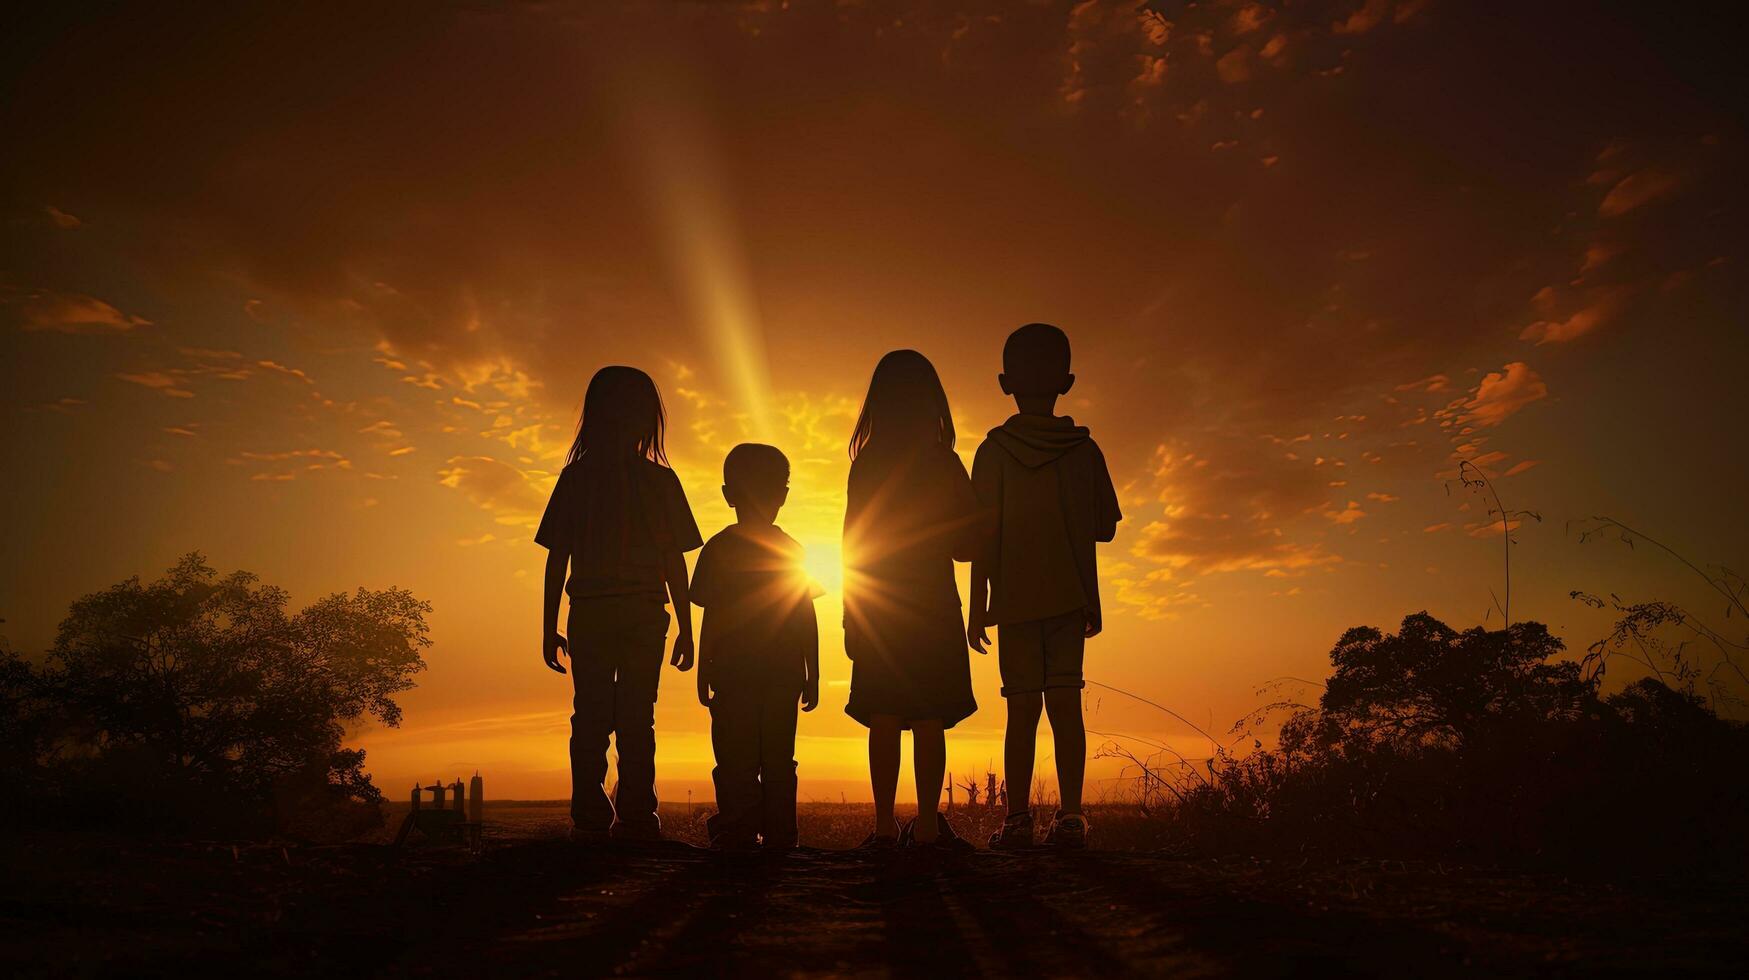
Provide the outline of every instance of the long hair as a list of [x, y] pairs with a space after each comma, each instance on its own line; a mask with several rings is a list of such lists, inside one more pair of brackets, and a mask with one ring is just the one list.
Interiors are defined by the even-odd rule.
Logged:
[[589, 453], [626, 453], [667, 465], [664, 442], [666, 420], [664, 406], [656, 384], [645, 372], [629, 366], [606, 366], [597, 371], [588, 386], [574, 441], [567, 456], [567, 464], [576, 462]]
[[935, 369], [928, 359], [915, 350], [901, 349], [885, 354], [875, 368], [849, 446], [849, 455], [853, 460], [873, 442], [893, 444], [906, 440], [935, 444], [950, 450], [955, 446], [956, 434], [948, 399]]

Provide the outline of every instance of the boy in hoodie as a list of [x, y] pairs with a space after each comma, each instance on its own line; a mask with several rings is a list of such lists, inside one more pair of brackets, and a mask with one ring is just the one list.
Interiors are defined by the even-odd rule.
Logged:
[[1054, 736], [1061, 804], [1044, 842], [1067, 847], [1085, 847], [1089, 826], [1081, 810], [1086, 744], [1081, 701], [1084, 641], [1102, 630], [1094, 544], [1112, 541], [1121, 513], [1103, 455], [1085, 428], [1054, 412], [1056, 400], [1073, 386], [1068, 338], [1059, 328], [1035, 322], [1012, 332], [1004, 347], [1000, 388], [1015, 399], [1019, 412], [988, 434], [975, 456], [971, 479], [989, 525], [981, 558], [973, 561], [967, 636], [972, 647], [985, 654], [990, 624], [997, 626], [1002, 693], [1008, 704], [1005, 756], [1009, 814], [989, 845], [998, 848], [1026, 847], [1033, 842], [1034, 822], [1029, 800], [1040, 712], [1047, 710]]

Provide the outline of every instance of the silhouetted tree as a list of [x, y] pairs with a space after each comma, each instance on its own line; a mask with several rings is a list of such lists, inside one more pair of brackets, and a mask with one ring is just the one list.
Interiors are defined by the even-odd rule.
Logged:
[[968, 807], [976, 807], [978, 804], [980, 788], [974, 778], [969, 777], [962, 785], [966, 792]]
[[35, 792], [41, 776], [41, 764], [48, 751], [58, 714], [44, 697], [43, 685], [37, 673], [8, 647], [0, 642], [0, 779], [16, 793]]
[[1331, 652], [1333, 670], [1317, 710], [1298, 713], [1283, 727], [1282, 745], [1291, 752], [1319, 748], [1363, 749], [1387, 743], [1398, 748], [1459, 747], [1489, 725], [1577, 717], [1593, 696], [1593, 685], [1582, 678], [1577, 663], [1550, 661], [1565, 648], [1541, 623], [1520, 622], [1504, 630], [1455, 630], [1424, 612], [1406, 616], [1398, 633], [1390, 634], [1373, 627], [1353, 627], [1341, 637]]
[[191, 793], [201, 799], [264, 803], [295, 786], [322, 786], [341, 796], [373, 804], [381, 797], [362, 770], [363, 752], [341, 749], [345, 724], [371, 718], [393, 727], [401, 718], [394, 696], [413, 687], [411, 676], [425, 667], [420, 652], [430, 644], [425, 619], [429, 605], [398, 589], [329, 595], [295, 614], [287, 613], [287, 593], [240, 571], [221, 577], [196, 553], [186, 556], [160, 580], [143, 584], [136, 578], [76, 600], [60, 629], [38, 683], [68, 717], [72, 750], [86, 754], [121, 793]]
[[1604, 699], [1611, 721], [1642, 736], [1666, 742], [1673, 751], [1691, 751], [1696, 743], [1727, 738], [1742, 727], [1721, 718], [1707, 707], [1705, 701], [1692, 692], [1674, 689], [1658, 679], [1647, 677]]

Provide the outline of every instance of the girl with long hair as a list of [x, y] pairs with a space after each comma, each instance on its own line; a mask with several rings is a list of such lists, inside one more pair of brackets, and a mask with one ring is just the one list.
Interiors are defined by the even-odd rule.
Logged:
[[[589, 383], [576, 436], [534, 539], [549, 550], [544, 587], [542, 659], [552, 671], [567, 672], [559, 658], [570, 656], [574, 687], [571, 740], [573, 838], [585, 840], [608, 835], [647, 840], [661, 836], [654, 784], [654, 710], [669, 616], [664, 604], [671, 601], [679, 624], [670, 664], [685, 672], [693, 666], [694, 648], [684, 554], [703, 543], [677, 476], [667, 465], [664, 447], [665, 411], [655, 383], [647, 374], [630, 366], [600, 368]], [[619, 780], [613, 800], [603, 791], [610, 734], [617, 738]], [[557, 629], [561, 589], [570, 597], [567, 629], [562, 636]]]
[[[953, 561], [969, 561], [976, 547], [977, 503], [965, 467], [954, 451], [955, 429], [946, 395], [932, 363], [915, 350], [893, 350], [876, 366], [850, 444], [851, 458], [843, 548], [846, 572], [844, 589], [846, 649], [854, 664], [846, 713], [869, 728], [869, 754], [876, 826], [863, 846], [874, 848], [902, 843], [930, 846], [959, 841], [938, 811], [945, 766], [945, 731], [976, 711]], [[900, 732], [912, 731], [918, 820], [898, 829], [893, 814], [900, 763]]]

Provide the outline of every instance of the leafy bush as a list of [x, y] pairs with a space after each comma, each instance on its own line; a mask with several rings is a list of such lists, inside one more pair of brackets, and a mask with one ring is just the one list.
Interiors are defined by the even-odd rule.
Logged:
[[1749, 812], [1742, 776], [1749, 740], [1743, 726], [1717, 718], [1700, 700], [1649, 678], [1605, 699], [1572, 661], [1552, 661], [1564, 648], [1540, 623], [1518, 623], [1502, 631], [1456, 631], [1423, 613], [1408, 617], [1395, 635], [1368, 627], [1349, 630], [1332, 649], [1333, 674], [1318, 705], [1298, 710], [1284, 725], [1278, 747], [1239, 757], [1221, 753], [1197, 779], [1154, 772], [1154, 780], [1171, 780], [1170, 804], [1164, 811], [1178, 839], [1212, 850], [1293, 851], [1542, 862], [1574, 867], [1600, 861], [1649, 865], [1745, 864], [1741, 827]]

